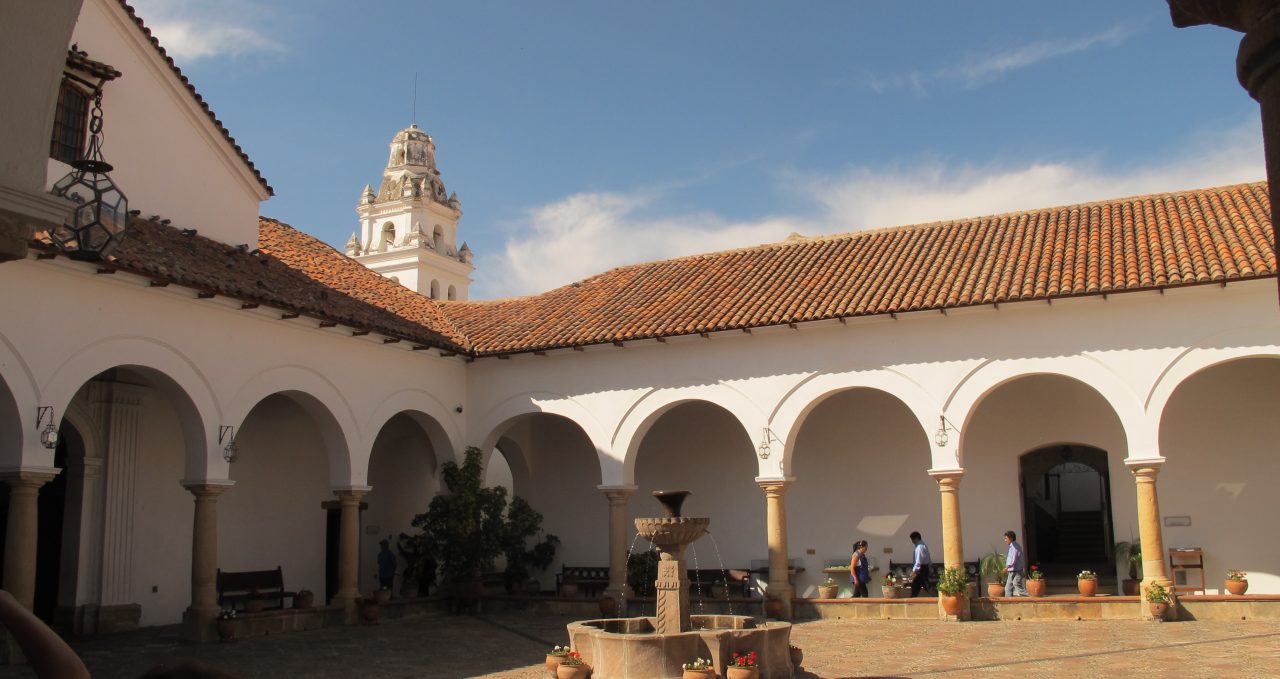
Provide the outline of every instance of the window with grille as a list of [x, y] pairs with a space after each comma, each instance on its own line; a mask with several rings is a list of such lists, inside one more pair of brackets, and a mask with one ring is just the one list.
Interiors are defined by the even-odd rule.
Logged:
[[63, 162], [70, 163], [83, 157], [87, 134], [87, 123], [89, 104], [89, 95], [65, 78], [59, 92], [50, 150], [50, 157]]

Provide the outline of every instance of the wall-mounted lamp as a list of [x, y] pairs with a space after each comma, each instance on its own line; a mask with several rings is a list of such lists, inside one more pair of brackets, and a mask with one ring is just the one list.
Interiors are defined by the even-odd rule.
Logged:
[[758, 455], [762, 460], [766, 460], [770, 457], [771, 451], [771, 442], [776, 441], [780, 443], [782, 442], [774, 435], [769, 427], [763, 427], [762, 438], [758, 448]]
[[52, 406], [38, 406], [36, 430], [40, 432], [40, 443], [47, 449], [55, 449], [58, 442], [59, 434], [54, 414], [54, 410]]
[[238, 459], [239, 449], [235, 439], [235, 435], [234, 426], [227, 425], [219, 426], [219, 432], [218, 443], [223, 446], [223, 456], [225, 461], [229, 463], [233, 463]]
[[949, 441], [948, 431], [954, 431], [959, 433], [959, 430], [943, 416], [939, 416], [940, 421], [939, 428], [935, 433], [934, 440], [935, 444], [939, 447], [946, 447]]
[[455, 407], [455, 412], [459, 414], [461, 414], [464, 410], [463, 406], [459, 405]]
[[72, 163], [73, 170], [55, 184], [51, 193], [76, 203], [76, 207], [65, 223], [49, 231], [49, 235], [57, 247], [71, 259], [96, 260], [104, 258], [116, 248], [128, 229], [128, 200], [108, 175], [114, 168], [102, 158], [102, 93], [99, 89], [95, 94], [89, 126], [90, 133], [89, 144], [84, 157]]

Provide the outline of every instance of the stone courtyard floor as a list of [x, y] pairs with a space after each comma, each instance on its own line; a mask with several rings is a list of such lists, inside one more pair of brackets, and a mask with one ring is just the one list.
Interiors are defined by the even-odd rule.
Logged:
[[[1136, 621], [1044, 621], [945, 623], [926, 621], [881, 621], [825, 620], [798, 623], [792, 641], [805, 650], [802, 678], [889, 677], [1083, 677], [1087, 676], [1280, 677], [1280, 624], [1273, 622], [1186, 622], [1159, 624]], [[359, 627], [334, 628], [199, 646], [178, 644], [176, 627], [159, 628], [73, 643], [96, 679], [134, 678], [156, 665], [195, 660], [245, 678], [295, 679], [353, 677], [482, 677], [510, 679], [540, 679], [546, 676], [542, 656], [551, 645], [566, 642], [565, 617], [505, 613], [480, 616], [424, 616]], [[0, 677], [34, 677], [29, 667], [0, 668]]]

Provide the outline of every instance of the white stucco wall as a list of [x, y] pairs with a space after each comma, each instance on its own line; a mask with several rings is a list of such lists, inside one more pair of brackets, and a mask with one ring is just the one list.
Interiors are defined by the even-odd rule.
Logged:
[[[257, 247], [257, 219], [260, 202], [268, 197], [261, 185], [172, 71], [114, 0], [85, 0], [71, 40], [94, 59], [111, 65], [124, 75], [106, 85], [103, 92], [104, 134], [103, 157], [115, 167], [110, 176], [129, 199], [129, 206], [145, 216], [157, 214], [182, 228], [196, 228], [202, 234], [230, 244], [249, 244], [251, 249]], [[63, 163], [49, 160], [48, 187], [71, 169]]]

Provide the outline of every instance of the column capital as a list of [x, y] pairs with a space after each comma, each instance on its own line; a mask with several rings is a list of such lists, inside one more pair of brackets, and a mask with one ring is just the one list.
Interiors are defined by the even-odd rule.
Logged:
[[347, 486], [345, 487], [336, 487], [332, 488], [333, 493], [341, 500], [345, 503], [357, 503], [372, 490], [372, 486]]
[[964, 468], [955, 468], [951, 469], [930, 469], [926, 472], [937, 481], [941, 486], [958, 486], [965, 473]]
[[1129, 458], [1124, 460], [1125, 466], [1130, 470], [1133, 475], [1139, 479], [1154, 479], [1166, 461], [1166, 458], [1160, 457], [1152, 458]]
[[624, 502], [638, 490], [638, 486], [634, 485], [598, 485], [597, 489], [603, 493], [611, 502], [618, 501]]
[[795, 479], [794, 477], [756, 477], [755, 481], [760, 488], [770, 495], [780, 495], [784, 494]]
[[215, 498], [233, 486], [235, 482], [229, 479], [208, 479], [206, 480], [183, 480], [179, 483], [186, 489], [198, 498]]
[[62, 470], [56, 467], [23, 466], [14, 468], [0, 469], [0, 481], [6, 482], [13, 488], [39, 488], [55, 478]]

